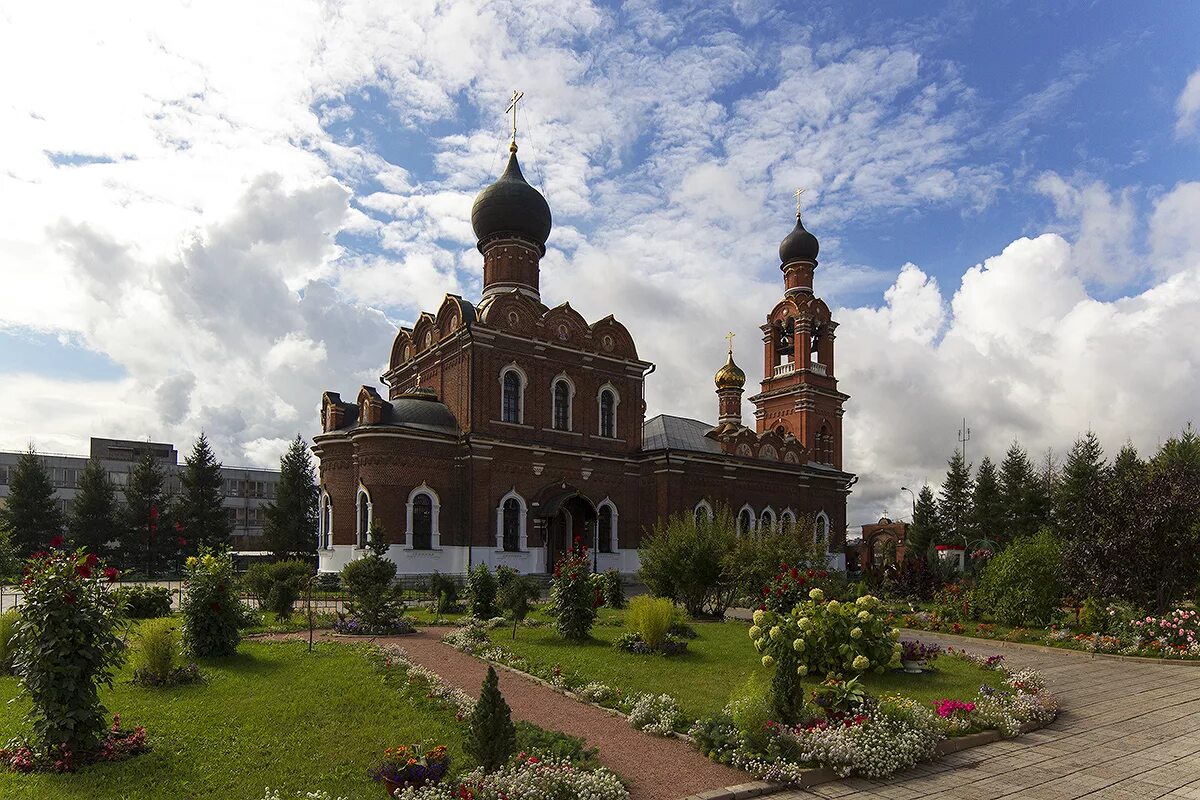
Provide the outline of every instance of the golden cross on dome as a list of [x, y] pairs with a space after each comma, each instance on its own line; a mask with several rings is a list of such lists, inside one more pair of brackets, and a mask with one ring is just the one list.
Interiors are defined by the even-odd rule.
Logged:
[[518, 103], [523, 97], [523, 92], [514, 90], [511, 100], [506, 112], [512, 111], [511, 142], [514, 146], [516, 144], [517, 122], [517, 109]]
[[801, 196], [808, 191], [806, 188], [797, 188], [793, 195], [796, 200], [796, 212], [799, 217], [801, 210]]
[[729, 355], [732, 356], [733, 340], [736, 334], [730, 330], [726, 336], [728, 343], [728, 347]]

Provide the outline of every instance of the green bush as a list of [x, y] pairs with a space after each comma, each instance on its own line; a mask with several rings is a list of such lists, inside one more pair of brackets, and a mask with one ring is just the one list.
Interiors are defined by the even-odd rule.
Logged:
[[470, 716], [468, 735], [465, 750], [488, 772], [493, 772], [505, 765], [516, 750], [516, 731], [511, 719], [511, 712], [498, 687], [498, 677], [493, 667], [489, 665], [487, 674], [483, 683], [480, 696]]
[[[14, 670], [19, 677], [21, 688], [31, 701], [28, 717], [33, 729], [32, 747], [43, 750], [63, 748], [77, 755], [93, 753], [107, 732], [106, 711], [99, 698], [99, 686], [111, 687], [114, 674], [124, 657], [124, 643], [116, 634], [118, 611], [115, 598], [93, 575], [100, 567], [96, 555], [54, 549], [27, 562], [28, 576], [23, 584], [24, 600], [16, 625]], [[111, 581], [117, 575], [112, 569], [104, 571]]]
[[813, 588], [809, 600], [799, 604], [788, 614], [757, 610], [749, 634], [766, 668], [775, 668], [773, 703], [783, 721], [796, 722], [795, 714], [804, 707], [803, 688], [798, 678], [809, 674], [826, 679], [860, 674], [870, 670], [881, 672], [889, 666], [898, 665], [900, 648], [898, 641], [899, 631], [888, 625], [878, 611], [881, 602], [868, 594], [853, 602], [826, 600], [822, 590]]
[[724, 555], [735, 547], [737, 540], [735, 520], [728, 508], [721, 506], [712, 521], [702, 514], [698, 521], [691, 511], [672, 515], [665, 525], [659, 526], [643, 541], [639, 554], [641, 560], [640, 577], [653, 594], [682, 604], [691, 617], [700, 617], [708, 609], [717, 614], [723, 613], [732, 599], [730, 580], [724, 566]]
[[11, 674], [14, 651], [15, 637], [18, 613], [15, 609], [0, 614], [0, 675], [6, 675]]
[[1044, 626], [1052, 621], [1060, 608], [1064, 590], [1061, 565], [1061, 549], [1055, 537], [1047, 529], [1036, 534], [1019, 538], [990, 560], [982, 574], [973, 596], [976, 606], [1005, 624], [1025, 626]]
[[588, 747], [583, 739], [562, 732], [547, 730], [525, 721], [516, 721], [515, 725], [517, 750], [544, 759], [548, 757], [566, 760], [578, 769], [587, 770], [595, 770], [601, 766], [598, 756], [598, 748]]
[[175, 623], [168, 619], [155, 619], [142, 624], [138, 634], [138, 645], [134, 655], [135, 674], [142, 674], [164, 680], [170, 675], [176, 664], [180, 638]]
[[492, 573], [487, 564], [481, 563], [470, 570], [468, 574], [468, 585], [467, 589], [470, 600], [470, 614], [478, 619], [487, 620], [496, 616], [496, 605], [497, 583], [496, 578]]
[[506, 565], [500, 565], [495, 568], [495, 579], [498, 596], [504, 589], [508, 582], [519, 575], [517, 570]]
[[550, 593], [552, 609], [551, 613], [555, 616], [558, 633], [569, 641], [582, 641], [587, 639], [596, 617], [597, 593], [591, 582], [591, 562], [588, 556], [588, 548], [577, 540], [570, 550], [561, 557], [555, 566]]
[[166, 587], [143, 585], [126, 587], [115, 590], [114, 594], [124, 615], [131, 619], [148, 619], [169, 616], [172, 609], [172, 599], [171, 592]]
[[184, 621], [183, 640], [186, 650], [195, 657], [234, 655], [240, 641], [239, 624], [242, 616], [240, 603], [234, 593], [234, 572], [229, 554], [205, 550], [198, 556], [189, 557], [186, 562], [185, 577], [187, 586], [181, 606]]
[[736, 542], [721, 561], [726, 580], [740, 596], [758, 597], [764, 586], [776, 576], [782, 564], [803, 572], [809, 569], [825, 571], [824, 552], [814, 545], [813, 538], [816, 523], [810, 518], [802, 518], [795, 526], [775, 527], [768, 531], [759, 531], [734, 538]]
[[641, 635], [642, 639], [651, 650], [655, 650], [667, 634], [674, 620], [676, 610], [674, 604], [666, 598], [657, 598], [647, 595], [639, 595], [630, 601], [625, 626], [632, 631]]
[[283, 560], [270, 563], [256, 563], [251, 565], [242, 578], [243, 584], [258, 601], [261, 609], [272, 611], [282, 620], [290, 618], [295, 609], [295, 604], [302, 594], [312, 573], [311, 565], [299, 560]]
[[598, 588], [605, 606], [615, 609], [621, 609], [625, 607], [626, 603], [621, 575], [617, 569], [611, 568], [594, 576]]
[[430, 579], [430, 590], [435, 602], [435, 611], [439, 614], [450, 612], [456, 610], [459, 603], [459, 585], [452, 577], [434, 572]]
[[527, 579], [521, 576], [515, 576], [507, 580], [500, 593], [499, 604], [513, 622], [513, 639], [515, 639], [518, 626], [526, 617], [530, 609], [530, 601], [538, 596], [539, 592], [538, 588]]
[[371, 628], [381, 629], [394, 625], [403, 615], [405, 606], [402, 600], [402, 588], [395, 580], [397, 568], [395, 562], [372, 553], [348, 563], [341, 571], [341, 582], [348, 596], [348, 610], [360, 623]]
[[1082, 632], [1089, 633], [1107, 633], [1109, 617], [1106, 606], [1102, 601], [1094, 597], [1088, 597], [1084, 602], [1080, 612], [1079, 627]]

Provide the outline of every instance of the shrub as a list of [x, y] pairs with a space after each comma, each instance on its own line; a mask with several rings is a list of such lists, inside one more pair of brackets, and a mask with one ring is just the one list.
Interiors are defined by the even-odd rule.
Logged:
[[779, 526], [736, 537], [734, 546], [722, 560], [727, 579], [741, 596], [754, 596], [773, 576], [782, 571], [781, 565], [792, 565], [802, 572], [825, 569], [825, 559], [823, 551], [814, 546], [813, 537], [816, 522], [810, 518], [800, 520], [795, 526]]
[[6, 675], [11, 674], [14, 651], [16, 627], [19, 613], [15, 610], [11, 610], [0, 614], [0, 675]]
[[1018, 538], [999, 554], [990, 560], [983, 572], [974, 593], [975, 602], [983, 611], [993, 614], [998, 620], [1007, 624], [1024, 626], [1049, 624], [1059, 609], [1063, 594], [1060, 545], [1049, 531], [1044, 530], [1034, 535]]
[[632, 631], [639, 634], [648, 647], [652, 650], [656, 649], [666, 636], [674, 618], [675, 606], [671, 601], [664, 598], [657, 598], [646, 595], [641, 595], [631, 599], [625, 625]]
[[284, 560], [270, 563], [256, 563], [251, 565], [243, 577], [243, 584], [258, 600], [260, 608], [274, 612], [277, 618], [282, 620], [290, 618], [312, 572], [311, 568], [307, 563], [297, 560]]
[[1082, 632], [1107, 634], [1110, 627], [1110, 617], [1107, 606], [1100, 600], [1094, 597], [1089, 597], [1084, 602], [1081, 609], [1079, 621], [1079, 627]]
[[[96, 555], [55, 549], [34, 555], [26, 564], [27, 575], [22, 583], [24, 602], [16, 624], [14, 669], [32, 705], [27, 716], [33, 727], [32, 745], [37, 749], [56, 749], [76, 754], [94, 753], [107, 733], [106, 713], [98, 694], [100, 685], [111, 687], [114, 672], [123, 658], [124, 644], [115, 632], [118, 613], [115, 597], [91, 575], [100, 568]], [[109, 580], [115, 580], [116, 570], [111, 567], [104, 571]]]
[[600, 766], [598, 758], [598, 748], [588, 747], [583, 739], [564, 733], [544, 729], [525, 721], [517, 721], [515, 725], [517, 747], [519, 751], [540, 759], [553, 758], [569, 763], [577, 768], [594, 769]]
[[897, 641], [900, 632], [888, 625], [876, 611], [880, 602], [869, 594], [852, 603], [825, 599], [822, 589], [812, 589], [808, 600], [798, 605], [787, 615], [761, 610], [755, 612], [749, 634], [762, 658], [763, 666], [776, 669], [773, 681], [773, 703], [783, 721], [797, 722], [796, 716], [803, 707], [803, 687], [797, 678], [810, 674], [826, 678], [839, 678], [846, 674], [857, 675], [872, 669], [879, 672], [898, 662], [900, 647]]
[[186, 650], [195, 657], [220, 656], [235, 654], [240, 638], [238, 628], [241, 618], [240, 603], [234, 595], [234, 577], [231, 559], [227, 553], [203, 550], [200, 555], [189, 557], [186, 562], [185, 577], [187, 586], [181, 607], [184, 620], [183, 640]]
[[726, 706], [725, 711], [733, 725], [755, 746], [761, 749], [765, 744], [767, 724], [777, 718], [772, 709], [772, 692], [770, 684], [753, 675]]
[[134, 658], [133, 683], [145, 686], [165, 686], [196, 681], [201, 678], [196, 665], [178, 666], [177, 659], [180, 643], [180, 638], [174, 623], [167, 619], [155, 619], [144, 624], [138, 634], [138, 646]]
[[962, 622], [970, 619], [973, 615], [971, 592], [961, 583], [950, 583], [943, 586], [934, 593], [932, 599], [934, 611], [942, 622]]
[[435, 602], [435, 611], [439, 614], [455, 610], [458, 606], [459, 600], [458, 595], [459, 591], [457, 582], [449, 576], [434, 572], [430, 579], [430, 590]]
[[[541, 758], [527, 755], [492, 773], [477, 769], [462, 777], [457, 784], [445, 784], [400, 790], [396, 796], [397, 800], [452, 800], [459, 798], [531, 800], [577, 800], [582, 797], [591, 800], [628, 800], [629, 793], [616, 774], [602, 767], [591, 771], [574, 767], [567, 760], [554, 757]], [[263, 800], [278, 800], [278, 796], [269, 795]]]
[[610, 608], [621, 609], [626, 605], [623, 583], [620, 573], [616, 568], [609, 568], [603, 573], [604, 581], [603, 594], [604, 604]]
[[659, 736], [672, 736], [676, 727], [682, 722], [683, 716], [674, 698], [666, 694], [655, 695], [643, 694], [632, 699], [630, 706], [628, 718], [630, 725], [636, 729]]
[[525, 578], [518, 575], [508, 579], [500, 593], [499, 605], [509, 616], [513, 623], [513, 632], [512, 637], [515, 639], [518, 626], [527, 616], [530, 609], [530, 600], [538, 596], [538, 588]]
[[466, 750], [488, 773], [502, 768], [516, 751], [516, 731], [511, 719], [511, 712], [498, 687], [498, 678], [494, 668], [489, 665], [487, 674], [483, 683], [480, 696], [470, 717]]
[[735, 547], [737, 541], [735, 520], [727, 507], [721, 506], [711, 521], [702, 513], [699, 520], [689, 511], [671, 516], [664, 525], [658, 527], [643, 541], [639, 554], [641, 562], [640, 577], [652, 593], [680, 603], [693, 618], [703, 615], [707, 608], [720, 615], [732, 600], [730, 580], [722, 558]]
[[172, 609], [172, 601], [171, 592], [165, 587], [144, 585], [118, 588], [114, 593], [120, 608], [126, 617], [133, 619], [148, 619], [169, 616]]
[[769, 577], [768, 581], [761, 586], [762, 603], [764, 608], [779, 614], [787, 614], [799, 604], [807, 600], [813, 588], [820, 588], [824, 593], [829, 593], [829, 574], [826, 570], [791, 566], [786, 562], [778, 564], [778, 571]]
[[468, 594], [470, 598], [470, 608], [472, 616], [481, 619], [489, 619], [496, 616], [497, 581], [487, 564], [481, 563], [468, 572]]
[[597, 594], [591, 582], [591, 565], [588, 556], [588, 549], [577, 536], [574, 545], [559, 560], [555, 566], [550, 595], [558, 633], [568, 641], [581, 641], [587, 639], [596, 616]]
[[495, 579], [498, 594], [504, 590], [508, 582], [519, 575], [517, 570], [506, 565], [500, 565], [495, 568]]
[[398, 623], [403, 614], [402, 587], [395, 582], [396, 564], [390, 560], [372, 553], [349, 563], [341, 570], [341, 581], [349, 598], [348, 610], [360, 623], [372, 629], [384, 630], [390, 625]]

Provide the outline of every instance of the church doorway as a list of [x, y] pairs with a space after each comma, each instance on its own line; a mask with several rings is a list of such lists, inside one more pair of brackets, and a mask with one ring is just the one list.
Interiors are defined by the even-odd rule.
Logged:
[[538, 515], [546, 518], [546, 570], [552, 573], [554, 565], [571, 547], [576, 539], [594, 551], [597, 526], [597, 511], [590, 500], [569, 485], [558, 485], [538, 505]]

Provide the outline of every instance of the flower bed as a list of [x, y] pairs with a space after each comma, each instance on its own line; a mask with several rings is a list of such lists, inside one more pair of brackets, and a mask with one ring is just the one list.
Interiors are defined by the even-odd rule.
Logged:
[[333, 625], [334, 632], [340, 635], [351, 636], [385, 636], [414, 634], [416, 629], [411, 622], [402, 617], [373, 624], [339, 613]]
[[27, 744], [11, 743], [5, 748], [0, 748], [0, 764], [15, 772], [24, 773], [37, 771], [72, 772], [87, 764], [122, 761], [149, 750], [146, 740], [146, 730], [140, 725], [131, 730], [121, 730], [119, 715], [114, 715], [112, 726], [101, 740], [97, 749], [84, 755], [75, 752], [65, 745], [55, 746], [44, 750]]
[[400, 800], [460, 800], [465, 797], [474, 800], [577, 800], [582, 797], [591, 800], [627, 800], [629, 794], [617, 776], [603, 767], [592, 771], [580, 770], [564, 759], [550, 757], [542, 758], [521, 754], [513, 763], [495, 772], [486, 774], [481, 770], [475, 770], [460, 781], [417, 788], [403, 789], [394, 796]]

